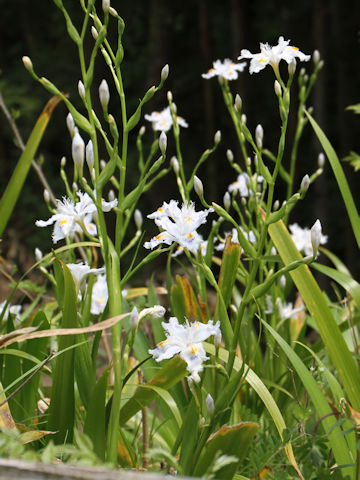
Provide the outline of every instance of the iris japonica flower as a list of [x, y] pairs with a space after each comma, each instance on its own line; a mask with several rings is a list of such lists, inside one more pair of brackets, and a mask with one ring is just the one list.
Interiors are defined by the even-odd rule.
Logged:
[[108, 300], [108, 289], [106, 277], [106, 274], [101, 274], [97, 276], [97, 279], [93, 286], [92, 292], [91, 303], [91, 314], [98, 315], [102, 314], [104, 310]]
[[209, 79], [213, 77], [216, 76], [222, 77], [228, 80], [234, 80], [238, 78], [238, 71], [242, 72], [246, 66], [246, 62], [236, 63], [229, 59], [225, 59], [222, 63], [219, 59], [213, 62], [213, 68], [209, 69], [207, 73], [201, 75], [204, 79]]
[[[302, 307], [294, 308], [292, 302], [285, 303], [284, 304], [280, 298], [277, 298], [276, 302], [278, 309], [280, 317], [282, 320], [293, 318], [295, 315], [297, 313], [304, 310], [304, 309], [303, 305]], [[265, 299], [266, 301], [267, 309], [266, 307], [265, 313], [270, 314], [274, 313], [274, 309], [272, 299], [270, 295], [267, 295]]]
[[162, 230], [161, 233], [152, 238], [149, 242], [145, 242], [144, 247], [151, 250], [161, 244], [170, 245], [176, 241], [181, 247], [186, 248], [195, 255], [203, 242], [203, 238], [195, 231], [199, 226], [206, 222], [206, 216], [214, 210], [211, 208], [206, 210], [195, 212], [194, 202], [184, 203], [180, 209], [177, 201], [172, 200], [168, 203], [164, 202], [162, 206], [156, 211], [149, 215], [148, 218], [153, 219], [158, 227]]
[[[239, 192], [240, 196], [244, 197], [248, 197], [249, 195], [250, 176], [246, 173], [241, 173], [240, 175], [239, 173], [237, 180], [229, 185], [228, 190], [231, 193], [235, 191]], [[261, 175], [257, 175], [257, 183], [262, 183], [264, 179]]]
[[[170, 108], [169, 106], [159, 112], [157, 111], [152, 112], [151, 115], [145, 114], [144, 118], [152, 123], [152, 126], [155, 131], [160, 131], [164, 132], [169, 131], [173, 124], [173, 120], [171, 114]], [[177, 116], [177, 122], [179, 126], [186, 128], [188, 127], [188, 124], [184, 118]]]
[[12, 305], [8, 304], [4, 312], [4, 309], [6, 304], [6, 300], [0, 303], [0, 315], [3, 314], [3, 321], [7, 321], [9, 316], [9, 314], [14, 316], [14, 321], [19, 321], [20, 319], [21, 305]]
[[[243, 233], [245, 237], [250, 243], [255, 244], [257, 240], [256, 236], [252, 230], [246, 231], [241, 225], [239, 228]], [[238, 233], [236, 228], [233, 228], [231, 232], [225, 232], [224, 236], [226, 237], [231, 234], [232, 236], [232, 240], [231, 238], [232, 243], [239, 243], [238, 237]], [[225, 246], [225, 243], [220, 243], [214, 248], [218, 251], [223, 251]]]
[[257, 73], [263, 69], [270, 63], [276, 74], [278, 73], [278, 66], [281, 60], [285, 60], [289, 65], [297, 59], [301, 61], [309, 61], [312, 56], [303, 54], [297, 47], [289, 45], [290, 40], [284, 40], [284, 37], [280, 36], [278, 40], [278, 44], [275, 46], [271, 46], [267, 43], [260, 43], [260, 53], [252, 54], [248, 49], [242, 49], [238, 60], [246, 59], [250, 59], [250, 69], [249, 67], [250, 74]]
[[86, 263], [81, 262], [74, 264], [67, 264], [67, 268], [68, 267], [72, 275], [77, 291], [81, 289], [85, 281], [86, 276], [92, 273], [97, 274], [101, 274], [105, 272], [105, 268], [92, 268]]
[[205, 352], [202, 342], [213, 335], [217, 336], [221, 335], [219, 320], [214, 326], [212, 319], [207, 324], [197, 321], [189, 324], [188, 320], [183, 324], [179, 324], [177, 317], [170, 317], [169, 322], [161, 322], [165, 331], [166, 339], [158, 344], [155, 349], [148, 351], [157, 362], [167, 359], [169, 359], [178, 354], [187, 364], [187, 369], [190, 373], [190, 378], [196, 382], [200, 381], [199, 372], [203, 371], [203, 362], [208, 359]]
[[[291, 236], [294, 242], [296, 247], [299, 251], [303, 251], [307, 256], [313, 255], [313, 249], [311, 235], [311, 230], [308, 228], [302, 228], [296, 223], [289, 225], [289, 229], [291, 233]], [[320, 244], [326, 244], [328, 237], [325, 235], [323, 235], [320, 230], [319, 236]]]
[[[80, 191], [76, 193], [79, 197], [79, 201], [75, 203], [74, 201], [66, 197], [61, 200], [57, 199], [57, 206], [54, 214], [47, 221], [39, 220], [34, 223], [40, 227], [45, 227], [54, 224], [53, 235], [52, 233], [53, 242], [56, 243], [60, 240], [66, 237], [73, 238], [76, 232], [81, 232], [85, 228], [88, 233], [92, 234], [96, 233], [96, 228], [92, 221], [93, 215], [96, 214], [97, 210], [96, 206], [91, 197], [86, 193]], [[103, 212], [107, 212], [117, 205], [117, 200], [110, 202], [103, 200], [101, 202]]]

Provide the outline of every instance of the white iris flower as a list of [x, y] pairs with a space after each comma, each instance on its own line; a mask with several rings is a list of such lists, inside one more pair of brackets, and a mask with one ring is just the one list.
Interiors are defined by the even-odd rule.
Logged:
[[264, 69], [269, 63], [277, 74], [278, 70], [279, 61], [284, 60], [289, 64], [298, 59], [301, 61], [309, 61], [312, 56], [303, 54], [297, 47], [289, 45], [290, 40], [285, 40], [281, 35], [278, 40], [278, 44], [275, 46], [271, 46], [267, 43], [260, 43], [260, 53], [252, 54], [248, 49], [242, 49], [241, 54], [238, 58], [239, 60], [246, 59], [251, 59], [249, 68], [250, 74], [257, 73], [263, 69]]
[[[289, 225], [289, 229], [291, 233], [291, 236], [294, 242], [296, 247], [299, 251], [303, 251], [307, 256], [313, 255], [313, 250], [311, 236], [311, 230], [308, 228], [302, 228], [296, 223]], [[320, 244], [326, 244], [328, 237], [321, 234], [320, 239]]]
[[[145, 114], [144, 118], [152, 123], [152, 126], [155, 131], [165, 131], [163, 132], [169, 131], [173, 124], [173, 122], [171, 114], [170, 107], [166, 107], [166, 108], [159, 112], [155, 111], [150, 114], [151, 115]], [[184, 118], [177, 116], [177, 122], [179, 126], [186, 128], [188, 127], [188, 124]]]
[[242, 72], [246, 66], [246, 62], [235, 63], [231, 60], [227, 58], [222, 63], [219, 59], [213, 62], [213, 68], [209, 69], [207, 73], [201, 75], [204, 79], [209, 79], [215, 76], [219, 76], [224, 78], [228, 80], [234, 80], [238, 78], [238, 71]]
[[67, 264], [67, 268], [68, 267], [72, 275], [75, 285], [77, 292], [81, 289], [84, 283], [86, 276], [92, 273], [97, 274], [101, 274], [105, 272], [105, 267], [97, 269], [95, 268], [91, 268], [88, 264], [80, 262], [82, 263], [71, 264]]
[[148, 351], [158, 363], [165, 359], [169, 359], [178, 354], [187, 363], [187, 369], [190, 373], [190, 377], [197, 382], [200, 380], [199, 374], [203, 369], [203, 362], [208, 359], [205, 352], [202, 342], [213, 335], [217, 336], [221, 335], [219, 320], [214, 326], [212, 319], [206, 324], [199, 322], [190, 323], [186, 320], [186, 324], [179, 324], [177, 317], [171, 317], [168, 323], [162, 323], [167, 338], [158, 344], [155, 349]]
[[[248, 197], [249, 195], [250, 178], [248, 174], [246, 173], [241, 173], [240, 175], [239, 173], [237, 180], [229, 185], [228, 190], [231, 194], [232, 193], [236, 191], [243, 197]], [[261, 175], [257, 175], [256, 180], [258, 184], [263, 182], [265, 180], [264, 179]]]
[[99, 274], [97, 279], [93, 286], [92, 292], [91, 305], [91, 314], [98, 315], [102, 314], [104, 310], [108, 300], [108, 289], [107, 282], [105, 274]]
[[168, 203], [164, 202], [162, 206], [156, 211], [149, 215], [148, 218], [154, 219], [157, 226], [162, 230], [160, 234], [152, 238], [149, 242], [145, 242], [144, 247], [148, 249], [152, 249], [161, 244], [171, 245], [174, 242], [178, 243], [181, 247], [186, 248], [195, 255], [203, 243], [203, 238], [195, 231], [199, 226], [206, 222], [206, 216], [214, 210], [212, 208], [205, 210], [196, 212], [193, 202], [183, 204], [180, 210], [178, 206], [178, 202], [172, 200]]
[[4, 312], [4, 309], [6, 304], [6, 300], [0, 303], [0, 316], [3, 312], [3, 321], [7, 321], [9, 317], [9, 314], [14, 316], [14, 320], [17, 321], [21, 320], [20, 319], [21, 305], [12, 305], [8, 304]]

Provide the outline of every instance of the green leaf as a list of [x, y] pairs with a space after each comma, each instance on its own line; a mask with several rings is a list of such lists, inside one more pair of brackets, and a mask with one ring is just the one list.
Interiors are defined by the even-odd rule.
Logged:
[[106, 433], [105, 422], [106, 414], [105, 416], [106, 408], [106, 395], [109, 373], [109, 369], [106, 369], [102, 375], [94, 388], [89, 405], [84, 426], [84, 433], [87, 434], [93, 443], [94, 451], [101, 460], [105, 460], [105, 451]]
[[[290, 275], [302, 297], [309, 312], [316, 324], [320, 335], [333, 363], [337, 369], [339, 377], [343, 384], [353, 408], [360, 411], [360, 375], [357, 366], [334, 318], [323, 294], [308, 267], [303, 265], [296, 270], [291, 271]], [[269, 233], [285, 265], [287, 265], [302, 258], [294, 243], [284, 223], [281, 221], [269, 226]]]
[[30, 168], [38, 148], [54, 109], [61, 100], [59, 97], [52, 97], [46, 105], [35, 125], [26, 144], [25, 148], [8, 183], [5, 191], [0, 201], [0, 238], [3, 233], [17, 201]]
[[322, 130], [309, 113], [306, 110], [305, 112], [328, 158], [336, 179], [346, 207], [357, 243], [360, 249], [360, 224], [358, 212], [346, 178], [339, 160], [335, 151]]
[[259, 425], [253, 422], [243, 422], [236, 425], [222, 427], [216, 432], [210, 436], [204, 449], [196, 465], [193, 475], [199, 477], [205, 474], [213, 459], [221, 453], [228, 456], [233, 456], [237, 457], [237, 462], [226, 465], [216, 472], [216, 478], [220, 480], [228, 480], [232, 479], [252, 442], [257, 432]]
[[331, 447], [333, 451], [336, 461], [339, 466], [346, 465], [352, 465], [341, 470], [346, 474], [350, 474], [351, 478], [355, 478], [354, 460], [350, 454], [349, 447], [344, 436], [340, 436], [342, 432], [339, 426], [336, 426], [337, 420], [331, 409], [325, 396], [322, 392], [308, 369], [297, 354], [296, 354], [291, 346], [287, 344], [283, 338], [269, 325], [265, 321], [261, 320], [265, 328], [270, 332], [289, 359], [304, 385], [317, 412], [318, 417], [321, 418], [321, 424], [328, 436]]

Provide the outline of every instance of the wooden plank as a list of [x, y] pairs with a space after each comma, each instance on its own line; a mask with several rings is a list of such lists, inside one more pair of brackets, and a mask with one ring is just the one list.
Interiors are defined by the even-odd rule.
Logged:
[[[124, 471], [112, 470], [101, 468], [78, 467], [71, 465], [61, 463], [53, 464], [36, 463], [15, 459], [0, 459], [0, 476], [1, 480], [91, 480], [174, 480], [174, 476], [160, 474], [130, 471]], [[182, 480], [190, 480], [189, 478], [181, 477], [176, 477]]]

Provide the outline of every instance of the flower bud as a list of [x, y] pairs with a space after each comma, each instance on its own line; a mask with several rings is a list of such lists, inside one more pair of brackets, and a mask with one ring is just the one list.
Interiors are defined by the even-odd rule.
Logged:
[[78, 91], [79, 95], [83, 101], [84, 100], [85, 100], [86, 93], [85, 92], [85, 88], [83, 82], [80, 80], [79, 79], [78, 86]]
[[229, 210], [231, 206], [231, 197], [229, 192], [228, 191], [224, 194], [223, 201], [224, 207], [226, 211], [230, 211]]
[[320, 222], [318, 218], [311, 229], [311, 240], [313, 251], [313, 256], [316, 257], [321, 240], [322, 230]]
[[60, 165], [62, 169], [65, 168], [66, 164], [66, 158], [67, 157], [63, 156], [60, 161]]
[[306, 71], [304, 67], [303, 66], [300, 70], [299, 74], [301, 75], [299, 76], [304, 76], [306, 73]]
[[229, 149], [227, 149], [226, 154], [228, 160], [231, 164], [233, 162], [234, 158], [233, 152]]
[[202, 198], [203, 194], [203, 185], [201, 180], [195, 175], [194, 178], [194, 189], [197, 195], [201, 198]]
[[149, 316], [153, 318], [163, 318], [165, 314], [166, 310], [163, 306], [159, 305], [155, 305], [155, 306], [148, 308], [143, 309], [140, 313], [139, 315], [138, 322], [142, 321], [142, 319], [148, 316]]
[[279, 84], [278, 80], [275, 80], [274, 85], [274, 89], [276, 96], [280, 97], [282, 95], [282, 91], [280, 83]]
[[131, 312], [130, 317], [130, 325], [133, 332], [135, 332], [137, 328], [139, 320], [139, 315], [138, 311], [136, 307], [134, 307]]
[[114, 190], [110, 189], [108, 195], [108, 200], [109, 202], [113, 202], [115, 199], [115, 195]]
[[236, 94], [235, 99], [235, 104], [234, 104], [236, 111], [240, 112], [242, 108], [242, 100], [239, 94]]
[[50, 195], [48, 190], [46, 188], [43, 193], [43, 195], [44, 199], [47, 204], [50, 202]]
[[167, 137], [164, 131], [162, 132], [161, 133], [159, 139], [159, 147], [162, 154], [164, 156], [166, 151], [167, 145]]
[[99, 96], [100, 102], [104, 111], [107, 111], [109, 101], [110, 97], [108, 85], [105, 79], [103, 79], [99, 87]]
[[143, 126], [139, 129], [139, 136], [143, 136], [145, 134], [146, 128], [147, 127]]
[[319, 152], [318, 159], [318, 166], [319, 168], [323, 168], [325, 164], [325, 155], [321, 152], [320, 154]]
[[310, 185], [310, 178], [308, 174], [306, 174], [303, 178], [301, 182], [300, 188], [300, 192], [303, 194], [305, 194], [308, 189]]
[[161, 82], [165, 82], [168, 77], [169, 71], [169, 65], [167, 64], [162, 68], [161, 73]]
[[67, 118], [66, 116], [66, 121], [67, 127], [72, 138], [75, 134], [76, 132], [76, 128], [74, 120], [71, 114], [72, 113], [68, 113]]
[[72, 143], [72, 157], [75, 164], [80, 171], [83, 167], [84, 159], [85, 148], [85, 144], [82, 138], [79, 133], [76, 133], [73, 138]]
[[173, 98], [172, 92], [170, 91], [168, 91], [167, 94], [167, 98], [169, 102], [172, 102]]
[[318, 50], [314, 50], [312, 57], [314, 64], [317, 65], [320, 61], [320, 52]]
[[288, 64], [288, 70], [289, 76], [293, 76], [296, 70], [296, 62], [297, 61], [293, 60]]
[[106, 164], [105, 160], [101, 159], [103, 160], [100, 160], [100, 168], [103, 169], [105, 168]]
[[38, 263], [43, 258], [43, 254], [41, 250], [39, 248], [35, 248], [35, 258]]
[[110, 0], [102, 0], [102, 6], [104, 13], [109, 12], [110, 6]]
[[175, 156], [173, 156], [170, 161], [170, 165], [171, 165], [173, 169], [175, 174], [178, 175], [180, 170], [179, 162]]
[[273, 211], [279, 210], [278, 209], [280, 205], [280, 204], [279, 200], [276, 200], [273, 205]]
[[92, 26], [91, 29], [91, 33], [95, 41], [96, 39], [97, 41], [98, 36], [98, 32], [94, 26]]
[[77, 192], [79, 190], [78, 186], [76, 182], [73, 182], [72, 186], [72, 190], [75, 192]]
[[134, 220], [136, 227], [138, 231], [141, 230], [143, 222], [143, 219], [141, 211], [138, 209], [136, 209], [134, 213]]
[[324, 61], [322, 60], [320, 60], [318, 64], [318, 68], [321, 69], [322, 69], [324, 65]]
[[241, 122], [244, 124], [248, 123], [247, 122], [247, 118], [246, 114], [242, 114], [241, 117]]
[[281, 275], [280, 279], [279, 280], [279, 285], [283, 290], [286, 286], [286, 277], [285, 275]]
[[216, 349], [217, 349], [221, 346], [222, 336], [220, 331], [218, 332], [214, 335], [214, 344]]
[[255, 131], [255, 136], [256, 144], [259, 149], [261, 149], [263, 145], [263, 137], [264, 133], [263, 128], [261, 125], [262, 124], [258, 124]]
[[214, 137], [214, 141], [215, 145], [218, 145], [220, 143], [221, 139], [221, 131], [219, 130], [215, 133]]
[[271, 255], [277, 255], [277, 251], [275, 247], [273, 246], [270, 251]]
[[26, 56], [23, 56], [22, 59], [22, 61], [25, 67], [29, 72], [33, 72], [33, 65], [31, 60], [30, 57]]
[[117, 17], [119, 16], [118, 13], [115, 8], [114, 8], [110, 6], [108, 12], [109, 10], [110, 15], [111, 15], [116, 18]]
[[214, 401], [211, 395], [209, 393], [206, 398], [206, 404], [207, 410], [210, 416], [212, 416], [214, 414], [215, 408]]
[[91, 140], [90, 139], [88, 143], [87, 143], [85, 152], [86, 154], [86, 162], [90, 171], [91, 173], [94, 167], [94, 155], [93, 144]]

